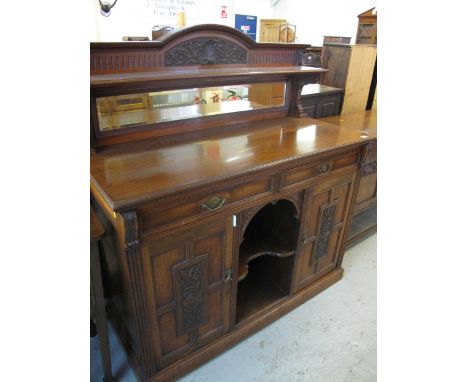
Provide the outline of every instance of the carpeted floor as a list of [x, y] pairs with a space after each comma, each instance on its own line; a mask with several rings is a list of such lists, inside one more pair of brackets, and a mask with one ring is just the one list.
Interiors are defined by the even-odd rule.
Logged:
[[[246, 381], [291, 382], [299, 381], [328, 382], [376, 382], [376, 266], [377, 262], [376, 247], [376, 233], [351, 248], [346, 252], [343, 264], [345, 272], [342, 280], [317, 296], [249, 338], [179, 380], [183, 382], [229, 382]], [[122, 349], [112, 329], [110, 329], [110, 337], [114, 378], [115, 382], [136, 382], [136, 378], [128, 364]], [[102, 382], [102, 375], [98, 340], [95, 336], [91, 341], [91, 382]]]

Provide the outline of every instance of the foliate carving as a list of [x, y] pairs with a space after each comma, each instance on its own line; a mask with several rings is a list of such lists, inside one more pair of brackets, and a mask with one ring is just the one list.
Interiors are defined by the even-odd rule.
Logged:
[[131, 249], [139, 244], [138, 235], [138, 222], [137, 215], [135, 211], [129, 211], [131, 212], [126, 212], [122, 214], [124, 225], [125, 233], [124, 231], [125, 243], [125, 249]]
[[165, 66], [184, 66], [195, 65], [218, 64], [243, 64], [247, 63], [247, 50], [242, 48], [241, 46], [230, 41], [218, 38], [212, 38], [202, 37], [189, 40], [179, 44], [165, 53]]
[[372, 145], [369, 143], [368, 143], [362, 148], [361, 155], [361, 156], [359, 164], [359, 168], [362, 168], [365, 164], [367, 161], [367, 160], [372, 152]]
[[330, 235], [332, 231], [334, 222], [336, 206], [339, 199], [337, 199], [330, 203], [325, 204], [320, 207], [320, 215], [319, 224], [317, 238], [315, 242], [315, 247], [314, 251], [315, 255], [315, 261], [327, 255]]
[[208, 318], [207, 311], [207, 295], [208, 291], [207, 266], [207, 261], [208, 255], [204, 254], [189, 264], [178, 264], [173, 267], [173, 275], [176, 303], [177, 332], [179, 336], [184, 334], [193, 329], [207, 322]]
[[360, 174], [361, 176], [365, 176], [373, 173], [377, 171], [377, 162], [375, 161], [373, 162], [372, 162], [362, 166], [360, 169]]

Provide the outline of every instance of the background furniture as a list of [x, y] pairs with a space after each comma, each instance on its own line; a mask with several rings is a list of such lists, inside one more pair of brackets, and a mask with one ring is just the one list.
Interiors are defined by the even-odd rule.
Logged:
[[287, 43], [293, 43], [295, 42], [296, 34], [296, 25], [290, 24], [291, 23], [288, 23], [280, 25], [279, 32], [279, 37], [278, 41], [280, 42]]
[[342, 114], [352, 113], [359, 111], [363, 111], [367, 109], [368, 102], [374, 70], [376, 63], [377, 52], [375, 46], [369, 45], [324, 44], [322, 51], [322, 57], [323, 67], [329, 70], [322, 75], [321, 84], [344, 89], [344, 97], [342, 110]]
[[335, 36], [324, 36], [323, 39], [323, 44], [328, 43], [349, 44], [350, 44], [351, 40], [351, 37]]
[[[350, 246], [362, 239], [373, 233], [377, 230], [377, 140], [367, 145], [365, 154], [361, 160], [360, 178], [358, 183], [355, 203], [352, 213], [352, 219], [346, 245]], [[368, 111], [348, 114], [334, 117], [325, 118], [324, 121], [343, 127], [358, 129], [364, 137], [368, 135], [370, 131], [374, 131], [377, 125], [377, 110]]]
[[104, 382], [109, 382], [113, 381], [112, 376], [111, 359], [110, 355], [108, 331], [106, 313], [106, 305], [101, 274], [100, 258], [99, 253], [99, 240], [103, 237], [105, 232], [92, 207], [90, 207], [90, 264], [91, 286], [91, 312], [96, 324], [97, 333], [99, 340], [104, 377]]
[[152, 41], [157, 40], [165, 34], [166, 34], [174, 30], [174, 27], [165, 25], [155, 25], [152, 29]]
[[281, 26], [287, 23], [287, 19], [260, 19], [260, 42], [279, 42], [280, 30]]
[[366, 107], [366, 110], [375, 109], [377, 109], [377, 58], [376, 60], [372, 76], [371, 84], [370, 85], [369, 94]]
[[320, 56], [322, 51], [322, 46], [310, 46], [305, 49], [305, 53], [312, 53], [316, 54]]
[[344, 89], [335, 88], [319, 84], [310, 84], [303, 87], [301, 95], [303, 108], [309, 117], [314, 118], [321, 118], [338, 115], [340, 114], [343, 99]]
[[[91, 191], [97, 214], [106, 218], [106, 230], [114, 243], [113, 249], [104, 245], [104, 272], [109, 294], [109, 313], [140, 381], [158, 382], [175, 379], [277, 319], [342, 278], [341, 265], [350, 217], [367, 148], [376, 138], [371, 128], [365, 138], [357, 128], [343, 126], [339, 129], [329, 123], [298, 117], [305, 114], [300, 94], [304, 85], [317, 82], [326, 69], [296, 66], [306, 46], [297, 44], [259, 44], [235, 29], [218, 25], [196, 25], [162, 37], [160, 41], [127, 47], [124, 43], [91, 43], [91, 145], [95, 151], [91, 158]], [[100, 109], [103, 102], [116, 97], [122, 107], [141, 94], [149, 95], [151, 109], [112, 111], [113, 129], [101, 129], [108, 121], [109, 113]], [[182, 55], [186, 46], [196, 47], [196, 52]], [[118, 65], [120, 59], [139, 64], [131, 66]], [[175, 98], [166, 103], [158, 102], [165, 95]]]
[[[319, 84], [309, 84], [302, 87], [301, 98], [304, 111], [310, 118], [320, 118], [332, 116], [340, 114], [343, 100], [344, 89], [341, 89]], [[307, 50], [302, 56], [302, 65], [317, 67], [322, 67], [321, 57]]]
[[149, 38], [146, 36], [123, 36], [122, 41], [149, 41]]
[[301, 64], [305, 66], [307, 66], [322, 67], [322, 63], [320, 54], [317, 54], [312, 52], [308, 52], [306, 51], [302, 56], [301, 60]]
[[356, 44], [370, 44], [377, 45], [377, 13], [374, 7], [364, 12], [358, 16], [359, 21], [358, 26], [356, 37]]

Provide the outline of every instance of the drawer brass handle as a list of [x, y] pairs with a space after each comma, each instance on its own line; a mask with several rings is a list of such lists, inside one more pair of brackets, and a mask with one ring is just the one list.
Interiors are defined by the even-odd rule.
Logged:
[[330, 172], [332, 166], [330, 165], [332, 164], [327, 163], [326, 164], [322, 164], [319, 168], [319, 173], [321, 174], [325, 174], [329, 172]]
[[206, 201], [202, 203], [202, 208], [209, 210], [215, 210], [219, 208], [224, 204], [226, 200], [223, 197], [219, 196], [213, 196]]

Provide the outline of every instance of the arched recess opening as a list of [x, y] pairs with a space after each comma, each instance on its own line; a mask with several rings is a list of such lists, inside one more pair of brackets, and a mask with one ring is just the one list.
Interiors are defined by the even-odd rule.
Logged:
[[255, 313], [275, 303], [288, 295], [290, 290], [294, 260], [299, 231], [299, 219], [297, 207], [290, 200], [283, 199], [267, 204], [254, 215], [244, 230], [243, 239], [239, 248], [238, 282], [237, 289], [237, 305], [236, 322], [241, 322]]

